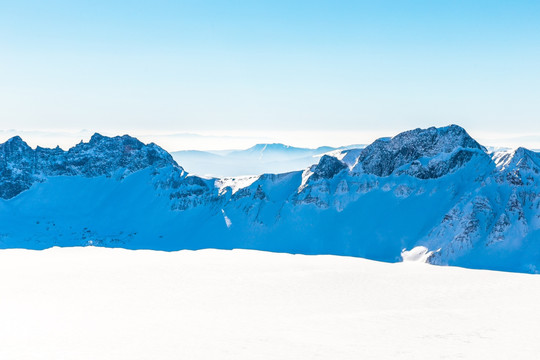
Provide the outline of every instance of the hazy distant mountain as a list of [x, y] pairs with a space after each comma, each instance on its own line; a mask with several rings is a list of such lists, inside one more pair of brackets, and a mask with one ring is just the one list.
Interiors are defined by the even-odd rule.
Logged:
[[318, 162], [323, 154], [333, 151], [354, 148], [362, 148], [366, 145], [350, 145], [337, 148], [326, 146], [314, 149], [294, 147], [278, 143], [258, 144], [250, 148], [242, 150], [201, 151], [191, 150], [172, 152], [173, 158], [185, 168], [189, 173], [201, 176], [232, 177], [270, 173], [280, 173], [303, 169]]
[[[243, 248], [292, 253], [348, 255], [386, 261], [398, 261], [403, 258], [469, 267], [530, 272], [540, 272], [540, 154], [526, 149], [492, 153], [473, 139], [461, 127], [453, 125], [448, 127], [410, 130], [391, 138], [381, 138], [363, 149], [334, 150], [320, 157], [318, 163], [297, 171], [240, 178], [203, 178], [189, 174], [165, 151], [155, 144], [146, 145], [129, 136], [110, 138], [95, 134], [88, 143], [82, 143], [69, 150], [30, 148], [21, 138], [15, 137], [0, 146], [0, 248], [42, 248], [53, 246], [93, 245], [139, 249], [144, 248], [166, 250], [212, 248]], [[218, 159], [239, 159], [248, 163], [252, 158], [267, 164], [278, 163], [280, 156], [304, 158], [321, 150], [297, 149], [273, 144], [256, 146], [247, 150], [218, 156]], [[206, 154], [191, 152], [190, 155], [216, 159]]]

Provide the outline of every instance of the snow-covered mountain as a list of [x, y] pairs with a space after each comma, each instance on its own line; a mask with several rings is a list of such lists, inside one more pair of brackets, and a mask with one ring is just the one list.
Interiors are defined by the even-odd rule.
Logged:
[[351, 145], [337, 148], [325, 146], [314, 149], [294, 147], [278, 143], [258, 144], [244, 150], [231, 150], [209, 151], [185, 150], [170, 153], [174, 159], [184, 167], [189, 173], [209, 177], [233, 177], [269, 173], [281, 173], [303, 169], [317, 163], [322, 155], [331, 152], [337, 152], [348, 149], [363, 148], [365, 145]]
[[80, 143], [68, 151], [64, 151], [58, 147], [54, 149], [40, 148], [32, 149], [18, 136], [12, 138], [0, 146], [0, 198], [8, 199], [28, 189], [36, 182], [42, 182], [51, 177], [68, 176], [96, 177], [104, 175], [109, 177], [113, 176], [120, 179], [139, 170], [150, 167], [160, 168], [173, 163], [172, 157], [164, 150], [154, 144], [146, 145], [134, 138], [127, 136], [108, 138], [96, 133], [91, 138], [88, 143]]
[[46, 248], [52, 246], [92, 245], [163, 250], [213, 248], [242, 248], [294, 253], [350, 255], [385, 261], [399, 261], [403, 259], [422, 259], [432, 263], [514, 271], [535, 272], [540, 271], [540, 154], [522, 148], [509, 152], [490, 153], [458, 126], [452, 125], [448, 127], [410, 130], [391, 138], [379, 139], [364, 149], [346, 150], [323, 155], [318, 163], [302, 171], [239, 178], [207, 179], [190, 175], [166, 152], [154, 144], [145, 145], [130, 136], [109, 138], [95, 134], [89, 143], [82, 143], [69, 150], [30, 148], [18, 137], [0, 145], [0, 247]]

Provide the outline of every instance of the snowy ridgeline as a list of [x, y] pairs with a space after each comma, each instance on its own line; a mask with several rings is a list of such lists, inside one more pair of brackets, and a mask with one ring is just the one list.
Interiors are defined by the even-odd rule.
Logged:
[[540, 331], [540, 277], [531, 275], [435, 266], [416, 263], [387, 264], [363, 259], [331, 256], [305, 256], [241, 250], [229, 251], [212, 250], [171, 252], [141, 251], [89, 247], [85, 248], [56, 248], [40, 251], [12, 249], [0, 251], [0, 314], [1, 359], [42, 360], [70, 359], [89, 360], [258, 359], [398, 359], [472, 359], [537, 359], [540, 352], [538, 337]]
[[128, 136], [110, 138], [95, 134], [88, 143], [82, 143], [67, 151], [59, 149], [32, 149], [16, 136], [0, 146], [0, 247], [41, 249], [53, 246], [95, 245], [99, 246], [167, 250], [213, 248], [227, 249], [240, 248], [294, 253], [348, 255], [393, 262], [403, 258], [439, 264], [527, 272], [540, 272], [540, 155], [522, 148], [504, 153], [490, 153], [457, 125], [442, 128], [415, 129], [390, 138], [380, 139], [363, 149], [350, 149], [322, 155], [318, 163], [303, 170], [285, 173], [236, 178], [206, 178], [190, 175], [166, 152], [155, 144], [146, 145]]

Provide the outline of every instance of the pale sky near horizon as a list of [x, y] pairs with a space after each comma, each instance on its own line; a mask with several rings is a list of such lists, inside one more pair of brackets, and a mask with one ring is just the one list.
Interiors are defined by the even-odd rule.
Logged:
[[[95, 131], [109, 135], [128, 133], [163, 144], [168, 150], [191, 149], [244, 148], [256, 142], [281, 142], [301, 146], [335, 145], [367, 142], [411, 128], [459, 124], [485, 145], [540, 147], [540, 1], [256, 1], [8, 1], [0, 0], [0, 141], [14, 133], [26, 134], [30, 143], [52, 146], [54, 142], [67, 146]], [[185, 133], [205, 135], [196, 138]]]

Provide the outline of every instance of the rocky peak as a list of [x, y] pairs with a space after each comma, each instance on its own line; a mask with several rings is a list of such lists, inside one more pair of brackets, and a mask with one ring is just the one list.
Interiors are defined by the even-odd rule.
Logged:
[[498, 172], [497, 178], [499, 182], [507, 181], [509, 183], [517, 186], [537, 184], [540, 173], [540, 155], [537, 153], [521, 147], [512, 152], [501, 152], [493, 154], [492, 158], [496, 165]]
[[87, 143], [82, 142], [75, 146], [75, 148], [81, 147], [84, 148], [92, 148], [97, 149], [102, 148], [110, 148], [108, 149], [116, 148], [120, 148], [124, 146], [129, 146], [134, 149], [142, 149], [145, 145], [136, 138], [127, 135], [111, 137], [104, 136], [98, 133], [94, 133], [90, 139]]
[[9, 139], [3, 144], [1, 145], [10, 144], [18, 144], [28, 146], [23, 140], [20, 136], [13, 136], [13, 137]]
[[5, 143], [1, 144], [0, 145], [0, 150], [3, 154], [7, 154], [11, 153], [28, 151], [31, 150], [30, 146], [25, 142], [23, 141], [21, 137], [17, 136], [14, 136], [6, 141]]
[[108, 137], [95, 133], [87, 143], [82, 142], [66, 151], [59, 148], [51, 149], [38, 147], [34, 150], [27, 145], [21, 138], [17, 136], [0, 145], [0, 198], [10, 198], [29, 188], [32, 184], [49, 176], [73, 176], [77, 175], [87, 177], [116, 175], [122, 177], [148, 167], [162, 168], [168, 166], [172, 166], [182, 170], [167, 152], [153, 143], [146, 145], [134, 138], [127, 135], [112, 137]]
[[145, 168], [149, 166], [162, 167], [170, 165], [178, 166], [169, 153], [153, 143], [146, 145], [137, 139], [128, 135], [108, 137], [95, 133], [88, 143], [81, 143], [68, 150], [66, 158], [75, 164], [84, 167], [86, 171], [94, 175], [100, 175], [109, 173], [120, 168], [133, 172]]
[[19, 136], [16, 136], [11, 138], [4, 143], [0, 145], [0, 175], [5, 176], [9, 173], [5, 170], [15, 169], [20, 164], [28, 163], [32, 157], [33, 151], [30, 146], [23, 141]]
[[96, 143], [106, 138], [106, 137], [96, 132], [91, 137], [89, 141], [89, 143]]
[[496, 152], [492, 154], [492, 158], [496, 165], [499, 170], [527, 169], [530, 169], [536, 167], [540, 167], [540, 155], [535, 152], [522, 147], [520, 147], [512, 151]]
[[538, 173], [540, 169], [540, 157], [537, 153], [522, 147], [518, 147], [513, 153], [509, 153], [502, 163], [498, 164], [500, 166], [507, 169], [512, 168], [512, 169], [531, 170], [536, 173]]
[[399, 134], [392, 138], [386, 138], [377, 140], [362, 151], [358, 159], [358, 164], [364, 172], [380, 176], [387, 176], [393, 173], [397, 169], [416, 160], [423, 158], [431, 158], [444, 153], [451, 153], [457, 150], [462, 149], [478, 150], [486, 153], [486, 149], [473, 139], [469, 135], [464, 129], [456, 125], [451, 125], [446, 127], [410, 130]]
[[333, 178], [333, 177], [344, 169], [348, 168], [346, 164], [334, 157], [327, 155], [323, 155], [320, 160], [318, 164], [313, 168], [313, 174], [311, 177], [312, 180], [327, 179]]

